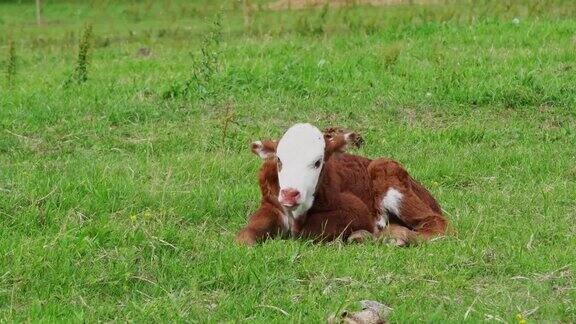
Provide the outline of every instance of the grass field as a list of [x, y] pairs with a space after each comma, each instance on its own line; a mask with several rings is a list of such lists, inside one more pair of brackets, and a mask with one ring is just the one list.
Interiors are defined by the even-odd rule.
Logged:
[[[0, 165], [0, 321], [181, 321], [320, 322], [344, 310], [358, 310], [358, 300], [374, 299], [392, 307], [391, 322], [477, 322], [482, 320], [512, 322], [576, 322], [576, 4], [572, 1], [484, 1], [423, 5], [325, 7], [302, 10], [267, 10], [265, 1], [252, 1], [250, 8], [234, 1], [147, 1], [46, 1], [43, 26], [37, 27], [33, 1], [4, 1], [0, 3]], [[367, 143], [357, 154], [396, 158], [439, 199], [452, 226], [451, 236], [409, 249], [369, 243], [363, 245], [319, 244], [293, 240], [273, 240], [253, 248], [235, 246], [233, 238], [260, 201], [255, 174], [261, 162], [247, 148], [252, 140], [279, 136], [292, 123], [304, 121], [320, 126], [340, 125], [362, 132]], [[79, 40], [87, 25], [94, 27], [88, 41], [87, 82], [78, 81]], [[8, 63], [12, 47], [16, 65]]]

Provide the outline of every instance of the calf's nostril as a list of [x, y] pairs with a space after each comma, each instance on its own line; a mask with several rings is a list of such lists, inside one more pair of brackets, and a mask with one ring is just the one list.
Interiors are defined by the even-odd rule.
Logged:
[[300, 197], [300, 193], [299, 191], [295, 189], [290, 188], [288, 189], [283, 189], [280, 191], [281, 197], [282, 197], [288, 200], [296, 200]]

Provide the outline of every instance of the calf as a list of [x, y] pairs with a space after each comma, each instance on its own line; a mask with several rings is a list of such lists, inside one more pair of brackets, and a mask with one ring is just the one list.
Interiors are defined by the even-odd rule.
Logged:
[[362, 140], [356, 134], [335, 129], [329, 129], [323, 134], [310, 124], [296, 124], [287, 131], [280, 141], [260, 141], [252, 143], [252, 151], [265, 160], [259, 172], [259, 182], [262, 194], [261, 206], [250, 218], [248, 225], [237, 234], [237, 242], [251, 245], [265, 238], [280, 235], [312, 238], [316, 240], [332, 240], [338, 237], [355, 240], [372, 235], [391, 237], [397, 245], [409, 244], [421, 237], [425, 239], [445, 231], [446, 223], [439, 206], [426, 189], [412, 179], [398, 163], [387, 159], [371, 160], [363, 157], [345, 153], [346, 148], [351, 145], [358, 146]]

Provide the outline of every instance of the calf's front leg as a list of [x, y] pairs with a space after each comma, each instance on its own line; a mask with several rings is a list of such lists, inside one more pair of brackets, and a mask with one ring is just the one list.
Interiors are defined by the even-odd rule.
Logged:
[[416, 244], [420, 241], [419, 237], [419, 233], [409, 229], [407, 227], [396, 224], [388, 224], [384, 229], [380, 230], [376, 233], [372, 233], [366, 230], [359, 230], [352, 233], [347, 239], [347, 243], [361, 243], [368, 240], [376, 239], [386, 241], [386, 242], [396, 246], [407, 246]]
[[386, 240], [393, 245], [398, 246], [405, 246], [414, 245], [418, 243], [422, 240], [419, 233], [408, 228], [400, 225], [391, 223], [387, 226], [380, 232], [376, 235], [380, 239]]
[[333, 208], [328, 208], [324, 210], [311, 210], [304, 220], [296, 220], [295, 230], [297, 235], [301, 237], [314, 239], [316, 241], [331, 241], [338, 238], [341, 238], [346, 241], [352, 233], [374, 233], [376, 226], [374, 218], [370, 212], [369, 207], [357, 197], [350, 193], [340, 193]]
[[273, 205], [268, 203], [262, 203], [258, 210], [251, 215], [248, 223], [236, 236], [236, 241], [238, 244], [253, 245], [268, 238], [272, 238], [287, 231], [287, 224], [284, 223], [281, 211]]

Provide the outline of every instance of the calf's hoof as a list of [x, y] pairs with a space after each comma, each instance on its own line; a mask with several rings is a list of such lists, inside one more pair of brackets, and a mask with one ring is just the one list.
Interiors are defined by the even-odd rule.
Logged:
[[252, 246], [256, 244], [257, 243], [256, 239], [252, 233], [250, 231], [246, 230], [241, 230], [236, 236], [235, 240], [237, 244], [241, 245]]
[[365, 242], [365, 241], [373, 238], [373, 234], [366, 230], [360, 230], [353, 232], [347, 239], [348, 244], [349, 243], [361, 243]]
[[384, 243], [391, 246], [399, 247], [403, 247], [408, 245], [408, 241], [407, 243], [405, 240], [398, 238], [389, 237], [384, 239]]

